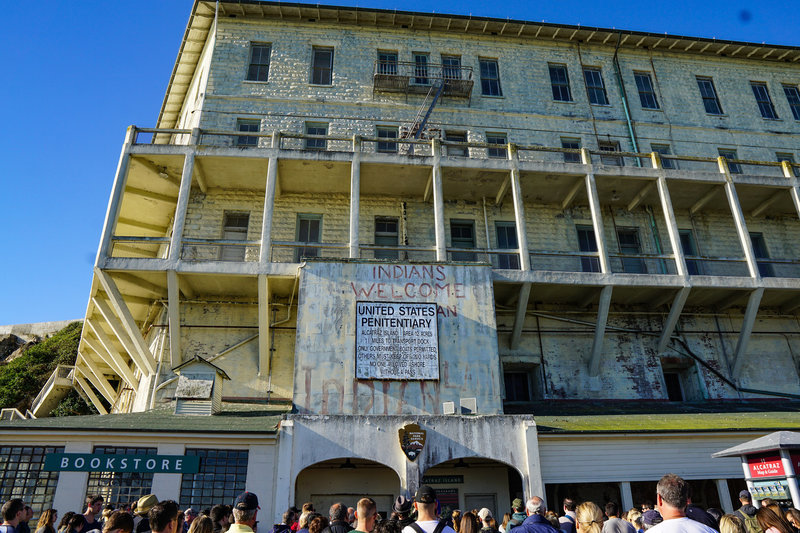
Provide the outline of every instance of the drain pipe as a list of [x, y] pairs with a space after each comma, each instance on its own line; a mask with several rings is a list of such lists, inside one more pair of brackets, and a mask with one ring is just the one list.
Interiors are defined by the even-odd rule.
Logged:
[[[621, 96], [626, 119], [629, 136], [633, 147], [633, 151], [638, 153], [639, 151], [634, 129], [630, 114], [629, 105], [627, 98], [618, 58], [618, 52], [621, 42], [621, 33], [619, 34], [613, 58], [613, 62], [616, 79]], [[640, 158], [635, 158], [636, 166], [641, 167], [642, 165]]]

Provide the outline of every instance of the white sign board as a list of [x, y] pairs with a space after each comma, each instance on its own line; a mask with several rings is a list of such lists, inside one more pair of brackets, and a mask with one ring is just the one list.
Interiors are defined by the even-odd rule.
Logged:
[[356, 302], [356, 379], [417, 380], [439, 380], [437, 305], [432, 303]]

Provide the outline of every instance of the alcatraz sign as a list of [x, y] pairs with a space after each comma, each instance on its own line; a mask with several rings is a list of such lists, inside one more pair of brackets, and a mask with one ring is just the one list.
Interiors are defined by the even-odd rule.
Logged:
[[389, 302], [371, 302], [357, 301], [356, 306], [356, 378], [361, 379], [419, 380], [439, 380], [437, 304], [433, 303]]
[[43, 470], [47, 471], [120, 472], [163, 473], [197, 473], [199, 469], [199, 456], [157, 455], [86, 454], [70, 453], [55, 453], [46, 455]]

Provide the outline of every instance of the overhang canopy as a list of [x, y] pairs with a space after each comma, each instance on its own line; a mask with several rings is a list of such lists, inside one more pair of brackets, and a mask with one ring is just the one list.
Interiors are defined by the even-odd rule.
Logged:
[[711, 455], [715, 458], [745, 455], [768, 451], [773, 451], [783, 449], [800, 449], [800, 433], [788, 431], [779, 431], [767, 435], [721, 451]]

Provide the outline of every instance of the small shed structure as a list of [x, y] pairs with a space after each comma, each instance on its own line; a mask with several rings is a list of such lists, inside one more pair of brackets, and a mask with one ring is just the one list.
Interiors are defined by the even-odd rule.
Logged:
[[224, 370], [211, 363], [196, 354], [190, 359], [172, 369], [179, 376], [175, 394], [175, 414], [194, 415], [211, 415], [219, 412], [222, 400], [222, 380], [230, 378]]

